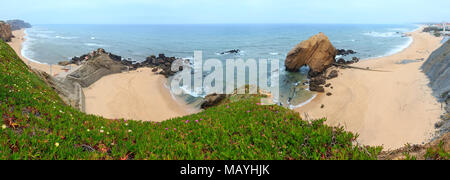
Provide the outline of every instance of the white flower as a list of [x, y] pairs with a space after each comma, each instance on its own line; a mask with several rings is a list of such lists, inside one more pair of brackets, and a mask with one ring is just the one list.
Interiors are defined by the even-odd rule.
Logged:
[[108, 135], [111, 133], [107, 132], [107, 136]]
[[59, 147], [60, 144], [59, 143], [55, 143], [55, 146], [58, 147]]
[[133, 130], [128, 130], [129, 133], [133, 132], [131, 131]]
[[4, 123], [2, 126], [2, 129], [6, 129], [7, 127]]
[[128, 126], [128, 123], [126, 123], [125, 126]]
[[103, 125], [101, 128], [102, 129], [104, 129]]
[[87, 132], [90, 132], [90, 129], [87, 129]]
[[100, 130], [100, 133], [104, 133], [104, 130]]

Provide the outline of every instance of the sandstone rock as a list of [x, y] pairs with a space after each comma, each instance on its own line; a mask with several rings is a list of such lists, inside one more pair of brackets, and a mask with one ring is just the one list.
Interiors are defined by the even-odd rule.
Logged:
[[226, 98], [226, 95], [222, 94], [217, 94], [216, 93], [206, 96], [204, 101], [201, 105], [202, 110], [203, 109], [207, 109], [214, 106], [218, 105], [220, 102]]
[[12, 33], [11, 26], [2, 21], [0, 21], [0, 39], [6, 42], [12, 41], [11, 40], [13, 36]]
[[289, 52], [286, 59], [285, 63], [287, 71], [295, 72], [299, 70], [302, 66], [307, 65], [309, 66], [312, 72], [321, 72], [332, 65], [335, 61], [336, 54], [336, 50], [333, 46], [329, 40], [327, 36], [322, 33], [318, 33], [320, 34], [314, 36], [307, 40], [302, 42]]

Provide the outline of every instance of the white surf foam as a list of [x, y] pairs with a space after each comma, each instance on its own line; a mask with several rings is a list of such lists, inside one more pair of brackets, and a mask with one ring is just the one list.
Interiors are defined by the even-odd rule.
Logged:
[[370, 32], [362, 33], [367, 36], [378, 37], [384, 38], [395, 37], [401, 37], [402, 34], [401, 33], [393, 32], [376, 32], [372, 31], [374, 32]]

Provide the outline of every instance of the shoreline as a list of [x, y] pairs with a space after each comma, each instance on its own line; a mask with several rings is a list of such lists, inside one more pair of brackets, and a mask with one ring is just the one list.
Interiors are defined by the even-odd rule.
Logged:
[[[315, 119], [327, 117], [327, 124], [334, 126], [343, 126], [345, 129], [359, 134], [358, 142], [367, 145], [383, 145], [387, 150], [399, 148], [408, 143], [417, 144], [422, 144], [432, 139], [435, 132], [434, 123], [438, 122], [440, 116], [443, 112], [438, 101], [432, 94], [432, 90], [428, 85], [429, 81], [425, 74], [421, 71], [421, 67], [432, 52], [441, 46], [440, 39], [422, 31], [422, 27], [410, 34], [413, 40], [408, 47], [397, 53], [388, 56], [365, 59], [352, 65], [361, 68], [371, 67], [369, 69], [383, 70], [388, 72], [373, 72], [350, 69], [339, 69], [339, 77], [330, 81], [334, 89], [326, 88], [326, 92], [331, 92], [333, 96], [327, 96], [323, 93], [317, 93], [317, 97], [307, 104], [294, 110], [304, 118]], [[423, 61], [405, 64], [398, 63], [407, 59], [414, 60], [422, 58]], [[326, 107], [321, 108], [322, 104]]]
[[25, 43], [26, 39], [25, 29], [22, 29], [18, 30], [12, 31], [14, 38], [12, 38], [11, 42], [6, 43], [11, 46], [19, 57], [21, 58], [23, 62], [29, 66], [31, 68], [39, 70], [47, 73], [53, 76], [57, 76], [59, 74], [66, 72], [65, 67], [57, 65], [51, 65], [32, 60], [23, 56], [22, 51], [23, 53], [23, 43]]
[[[173, 97], [169, 89], [165, 86], [167, 79], [160, 75], [154, 74], [150, 68], [141, 68], [127, 73], [114, 74], [103, 77], [88, 88], [82, 89], [85, 95], [86, 109], [86, 113], [105, 117], [111, 119], [122, 119], [161, 122], [169, 119], [183, 116], [199, 112], [199, 110]], [[66, 73], [63, 66], [47, 64], [33, 61], [27, 58], [22, 55], [23, 44], [26, 40], [25, 29], [13, 31], [14, 38], [8, 44], [13, 48], [16, 53], [30, 68], [39, 70], [55, 76]]]

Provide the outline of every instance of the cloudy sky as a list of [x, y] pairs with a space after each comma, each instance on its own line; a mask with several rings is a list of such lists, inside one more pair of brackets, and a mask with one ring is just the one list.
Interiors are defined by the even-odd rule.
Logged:
[[436, 21], [450, 21], [450, 0], [62, 0], [16, 0], [8, 2], [6, 6], [0, 6], [0, 19], [23, 19], [34, 24], [197, 24], [220, 23], [372, 23], [376, 24], [383, 23], [410, 23]]

